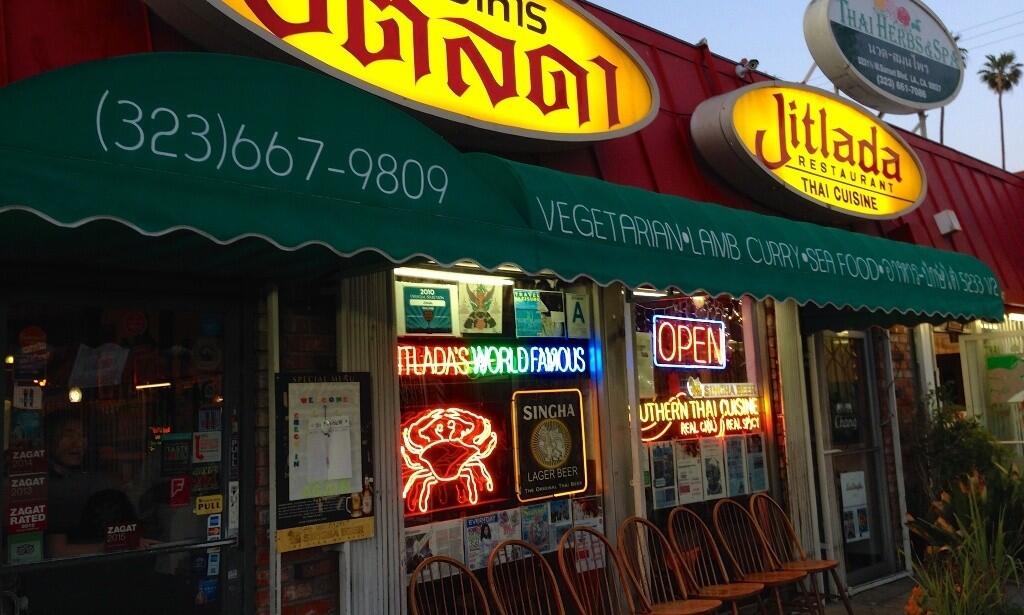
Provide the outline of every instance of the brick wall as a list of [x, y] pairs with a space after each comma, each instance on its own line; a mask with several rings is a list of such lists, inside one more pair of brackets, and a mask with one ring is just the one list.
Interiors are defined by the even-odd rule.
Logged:
[[779, 502], [784, 504], [789, 502], [789, 492], [786, 459], [787, 452], [786, 445], [786, 426], [783, 411], [780, 374], [774, 304], [773, 299], [766, 299], [765, 304], [765, 314], [767, 337], [768, 364], [766, 368], [769, 378], [770, 417], [777, 454], [777, 468], [780, 484], [780, 492], [776, 495]]
[[[281, 289], [279, 303], [280, 368], [282, 372], [336, 372], [336, 345], [335, 296], [322, 294], [318, 288]], [[258, 317], [258, 384], [260, 389], [257, 406], [256, 469], [257, 568], [255, 572], [257, 583], [256, 605], [258, 615], [270, 614], [272, 607], [270, 603], [269, 546], [269, 481], [273, 466], [269, 458], [269, 422], [272, 418], [268, 385], [267, 316], [265, 305], [261, 305]], [[337, 553], [329, 548], [319, 548], [282, 554], [281, 567], [281, 593], [282, 615], [328, 615], [338, 613], [338, 584]]]

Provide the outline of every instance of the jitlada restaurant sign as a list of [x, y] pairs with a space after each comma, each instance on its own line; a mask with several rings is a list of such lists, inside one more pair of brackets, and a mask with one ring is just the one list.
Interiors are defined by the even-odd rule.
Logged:
[[[519, 136], [549, 140], [587, 141], [617, 137], [638, 130], [651, 121], [658, 110], [658, 92], [653, 77], [638, 55], [618, 36], [570, 0], [207, 0], [208, 5], [285, 53], [331, 75], [413, 109], [462, 123]], [[147, 0], [185, 32], [210, 27], [203, 19], [185, 18], [174, 0]]]
[[916, 154], [894, 130], [861, 108], [827, 92], [801, 85], [764, 81], [706, 101], [699, 106], [692, 117], [691, 128], [698, 149], [719, 173], [760, 201], [797, 217], [830, 220], [847, 215], [870, 219], [890, 219], [905, 215], [920, 205], [927, 192], [926, 174]]

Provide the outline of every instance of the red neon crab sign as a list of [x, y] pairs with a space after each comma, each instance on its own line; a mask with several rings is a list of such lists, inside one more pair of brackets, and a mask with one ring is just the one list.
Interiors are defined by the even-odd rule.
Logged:
[[471, 411], [459, 408], [436, 408], [421, 413], [402, 428], [402, 445], [400, 449], [403, 461], [404, 485], [402, 495], [408, 510], [426, 513], [430, 508], [432, 493], [435, 487], [450, 484], [455, 486], [459, 505], [475, 505], [479, 500], [479, 491], [494, 492], [494, 481], [485, 463], [497, 447], [497, 438], [490, 420]]

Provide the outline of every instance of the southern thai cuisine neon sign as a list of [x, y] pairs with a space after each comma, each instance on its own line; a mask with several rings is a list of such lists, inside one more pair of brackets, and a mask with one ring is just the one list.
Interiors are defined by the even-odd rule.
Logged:
[[726, 349], [726, 325], [722, 321], [655, 315], [653, 319], [653, 329], [654, 361], [657, 366], [662, 367], [684, 369], [725, 369], [727, 360]]
[[402, 445], [400, 449], [403, 462], [404, 485], [402, 494], [408, 510], [425, 513], [430, 510], [435, 487], [453, 485], [456, 493], [456, 506], [465, 506], [478, 504], [480, 491], [494, 492], [494, 481], [486, 464], [497, 446], [498, 438], [489, 419], [469, 410], [454, 407], [430, 409], [414, 417], [402, 430]]
[[687, 386], [687, 391], [681, 392], [665, 400], [657, 400], [641, 403], [639, 409], [641, 439], [646, 442], [674, 439], [690, 439], [736, 435], [761, 431], [761, 413], [755, 386], [748, 384], [702, 384], [698, 381], [692, 380]]
[[588, 350], [585, 346], [565, 344], [536, 346], [434, 344], [399, 344], [397, 350], [398, 376], [466, 377], [473, 378], [492, 376], [555, 375], [584, 374], [588, 372]]

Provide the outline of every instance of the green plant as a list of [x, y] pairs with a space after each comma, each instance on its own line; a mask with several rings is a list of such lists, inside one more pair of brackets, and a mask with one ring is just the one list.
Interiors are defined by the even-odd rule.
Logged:
[[[944, 491], [932, 503], [927, 517], [908, 515], [907, 524], [910, 530], [926, 544], [928, 551], [942, 551], [956, 548], [976, 533], [980, 533], [990, 543], [1000, 542], [1011, 556], [1018, 558], [1024, 557], [1024, 481], [1020, 469], [994, 464], [986, 475], [976, 471], [959, 479], [951, 489]], [[982, 526], [965, 525], [981, 522]]]
[[1006, 459], [1007, 452], [976, 419], [966, 417], [962, 409], [953, 402], [952, 390], [948, 385], [930, 392], [916, 412], [913, 428], [916, 439], [909, 448], [910, 458], [914, 460], [922, 492], [912, 510], [923, 513], [927, 503], [936, 499], [942, 491], [951, 489], [960, 478], [974, 471], [987, 475]]
[[[993, 518], [987, 517], [990, 513], [982, 503], [984, 485], [976, 474], [971, 480], [961, 483], [967, 507], [965, 516], [954, 515], [954, 525], [945, 522], [941, 516], [930, 529], [945, 536], [946, 542], [935, 544], [926, 551], [923, 557], [915, 559], [914, 572], [920, 590], [913, 592], [905, 610], [910, 615], [1007, 615], [1019, 609], [1008, 602], [1007, 592], [1011, 584], [1019, 583], [1021, 568], [1015, 548], [1007, 543], [1004, 509], [999, 510]], [[955, 496], [945, 492], [939, 500], [949, 507]]]

